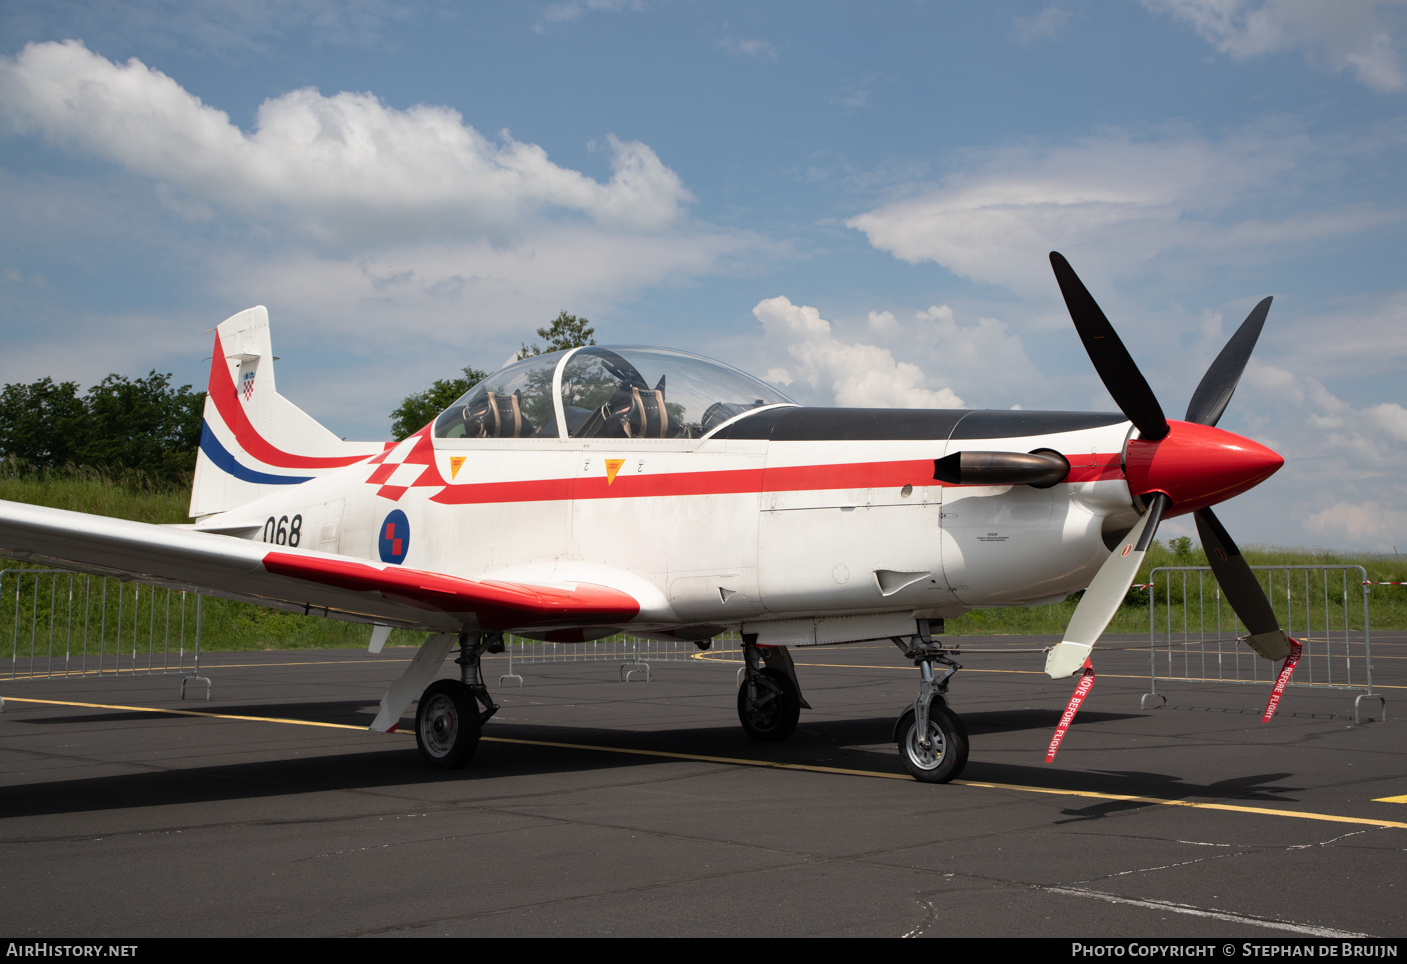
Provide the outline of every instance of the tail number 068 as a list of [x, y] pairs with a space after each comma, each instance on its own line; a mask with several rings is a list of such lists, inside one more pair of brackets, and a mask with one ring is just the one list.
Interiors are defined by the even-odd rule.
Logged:
[[288, 516], [281, 516], [276, 519], [272, 516], [267, 519], [263, 527], [262, 542], [293, 547], [298, 547], [301, 540], [302, 515], [298, 514], [292, 517], [291, 522]]

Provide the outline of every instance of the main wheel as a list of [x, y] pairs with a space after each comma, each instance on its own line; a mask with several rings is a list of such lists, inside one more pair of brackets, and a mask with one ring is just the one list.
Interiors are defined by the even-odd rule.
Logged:
[[776, 669], [767, 668], [760, 671], [756, 686], [757, 698], [755, 702], [749, 699], [747, 680], [740, 685], [737, 701], [739, 718], [744, 729], [750, 738], [763, 742], [779, 742], [786, 739], [794, 730], [799, 719], [800, 698], [795, 686], [786, 674]]
[[438, 769], [453, 769], [463, 766], [473, 755], [481, 734], [480, 720], [477, 703], [468, 686], [458, 680], [442, 679], [430, 684], [421, 696], [416, 717], [416, 733], [417, 745], [424, 761]]
[[896, 735], [899, 752], [906, 769], [918, 781], [933, 783], [945, 783], [957, 777], [967, 763], [968, 741], [966, 730], [960, 719], [949, 711], [939, 698], [935, 698], [930, 705], [928, 725], [930, 747], [926, 748], [920, 745], [915, 711], [911, 705], [901, 716], [896, 727]]

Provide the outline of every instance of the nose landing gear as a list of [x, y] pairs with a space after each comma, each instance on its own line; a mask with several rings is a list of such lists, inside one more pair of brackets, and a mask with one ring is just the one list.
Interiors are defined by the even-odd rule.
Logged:
[[[914, 662], [921, 675], [918, 695], [913, 705], [905, 710], [896, 723], [894, 735], [902, 761], [910, 774], [921, 782], [944, 783], [956, 778], [965, 766], [968, 754], [968, 737], [963, 721], [949, 710], [944, 697], [949, 679], [960, 667], [931, 635], [932, 628], [942, 631], [942, 620], [919, 620], [917, 633], [909, 639], [893, 636], [892, 641]], [[944, 668], [935, 674], [935, 664]]]

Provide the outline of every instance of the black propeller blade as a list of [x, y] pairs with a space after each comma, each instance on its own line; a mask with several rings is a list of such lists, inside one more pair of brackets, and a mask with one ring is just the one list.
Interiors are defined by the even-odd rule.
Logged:
[[1266, 319], [1273, 297], [1266, 297], [1256, 305], [1210, 366], [1196, 390], [1188, 406], [1185, 421], [1215, 426], [1234, 393]]
[[[1159, 441], [1170, 435], [1170, 426], [1154, 394], [1104, 314], [1062, 254], [1050, 252], [1050, 261], [1073, 321], [1088, 354], [1109, 393], [1146, 441]], [[1053, 649], [1046, 666], [1052, 676], [1073, 674], [1101, 633], [1134, 575], [1163, 515], [1172, 504], [1165, 494], [1156, 493], [1138, 527], [1137, 545], [1126, 545], [1121, 556], [1112, 556], [1102, 567], [1073, 616], [1062, 644]], [[1258, 654], [1274, 661], [1290, 655], [1290, 643], [1280, 627], [1268, 598], [1236, 545], [1209, 507], [1194, 512], [1197, 527], [1213, 573], [1233, 609], [1250, 634], [1246, 641]], [[1267, 296], [1250, 313], [1204, 375], [1188, 407], [1185, 421], [1215, 427], [1234, 393], [1266, 319], [1272, 299]]]
[[1194, 512], [1199, 535], [1211, 568], [1227, 600], [1251, 635], [1247, 642], [1259, 653], [1269, 659], [1281, 659], [1290, 654], [1290, 647], [1274, 613], [1269, 600], [1235, 543], [1209, 507]]
[[1070, 314], [1094, 367], [1119, 408], [1137, 428], [1144, 439], [1157, 442], [1170, 432], [1167, 420], [1153, 392], [1107, 318], [1064, 257], [1057, 252], [1050, 252], [1050, 260]]

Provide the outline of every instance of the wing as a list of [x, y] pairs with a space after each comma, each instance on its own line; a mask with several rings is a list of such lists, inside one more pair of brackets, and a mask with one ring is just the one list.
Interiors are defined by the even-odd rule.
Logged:
[[228, 536], [147, 524], [0, 500], [0, 553], [11, 558], [43, 560], [205, 591], [210, 594], [338, 618], [440, 632], [617, 625], [639, 613], [635, 597], [614, 588], [590, 584], [539, 585], [470, 579], [307, 550], [278, 547]]

